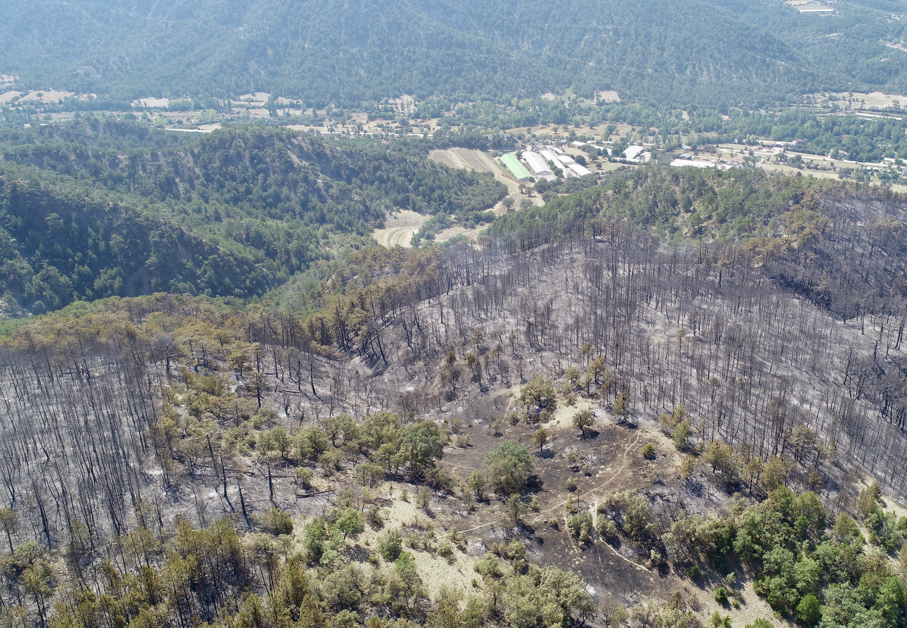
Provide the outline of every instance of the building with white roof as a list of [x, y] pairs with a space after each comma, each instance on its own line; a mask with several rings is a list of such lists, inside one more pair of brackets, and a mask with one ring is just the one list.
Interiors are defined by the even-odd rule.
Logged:
[[522, 156], [530, 168], [538, 177], [551, 181], [556, 180], [545, 159], [537, 153], [532, 151], [523, 151]]
[[573, 163], [568, 166], [570, 170], [580, 177], [587, 176], [593, 173], [583, 166], [577, 163]]
[[631, 160], [636, 160], [641, 154], [645, 152], [645, 147], [641, 146], [629, 146], [624, 152], [626, 159]]

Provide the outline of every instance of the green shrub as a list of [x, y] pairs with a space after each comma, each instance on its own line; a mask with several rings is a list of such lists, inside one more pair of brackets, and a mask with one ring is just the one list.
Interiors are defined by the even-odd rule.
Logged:
[[418, 506], [423, 509], [428, 507], [431, 501], [431, 494], [430, 490], [426, 487], [422, 486], [419, 490], [416, 497], [416, 502]]
[[655, 452], [655, 447], [650, 443], [646, 443], [642, 449], [642, 453], [645, 459], [653, 459]]
[[697, 565], [693, 565], [687, 570], [687, 574], [690, 580], [694, 581], [699, 579], [701, 575], [701, 568]]
[[534, 465], [534, 459], [526, 447], [511, 440], [502, 443], [490, 451], [487, 455], [484, 462], [489, 482], [496, 493], [509, 495], [522, 492], [525, 488]]
[[391, 530], [383, 536], [378, 545], [378, 549], [380, 554], [386, 561], [390, 562], [394, 561], [401, 555], [403, 548], [403, 540], [399, 530]]
[[726, 604], [728, 601], [728, 597], [727, 590], [723, 587], [719, 587], [715, 592], [715, 600], [720, 604]]
[[303, 488], [307, 490], [311, 489], [312, 485], [312, 481], [314, 477], [314, 474], [312, 470], [304, 467], [297, 468], [297, 478], [299, 483]]
[[587, 511], [584, 511], [575, 515], [568, 520], [568, 528], [572, 536], [583, 542], [588, 541], [590, 532], [593, 528], [593, 519], [591, 513]]
[[603, 539], [607, 542], [612, 542], [618, 538], [618, 530], [614, 522], [604, 516], [598, 516], [596, 524], [596, 530], [601, 537]]
[[819, 600], [814, 595], [810, 594], [804, 597], [797, 606], [796, 611], [797, 617], [808, 626], [814, 626], [818, 623], [822, 616]]
[[292, 533], [293, 529], [293, 523], [290, 514], [273, 506], [263, 520], [263, 526], [270, 533], [276, 535], [287, 535]]
[[453, 557], [453, 547], [450, 542], [443, 542], [438, 548], [437, 553], [441, 556], [445, 558], [449, 559]]
[[296, 455], [298, 460], [317, 460], [321, 454], [327, 450], [330, 444], [325, 432], [320, 428], [316, 426], [310, 426], [301, 430], [296, 439]]
[[374, 530], [379, 530], [383, 528], [384, 524], [384, 520], [378, 508], [377, 507], [373, 507], [366, 512], [365, 519], [367, 524]]

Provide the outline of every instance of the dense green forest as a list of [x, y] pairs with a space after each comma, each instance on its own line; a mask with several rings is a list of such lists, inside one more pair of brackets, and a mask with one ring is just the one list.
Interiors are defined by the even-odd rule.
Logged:
[[52, 85], [86, 93], [112, 94], [116, 97], [232, 95], [258, 90], [299, 98], [320, 107], [328, 103], [348, 106], [407, 93], [422, 99], [432, 96], [493, 97], [500, 102], [569, 90], [589, 97], [600, 89], [616, 89], [626, 96], [675, 103], [708, 105], [765, 104], [824, 89], [905, 89], [904, 63], [882, 60], [899, 53], [883, 44], [903, 39], [903, 23], [889, 19], [890, 12], [904, 12], [902, 3], [884, 7], [849, 2], [836, 4], [842, 14], [830, 20], [797, 13], [793, 8], [765, 0], [751, 3], [688, 1], [626, 3], [604, 0], [553, 5], [538, 0], [487, 4], [468, 0], [433, 2], [306, 2], [210, 0], [203, 3], [169, 2], [148, 7], [126, 0], [74, 4], [49, 1], [34, 3], [18, 1], [7, 7], [0, 30], [0, 71], [20, 76], [20, 86], [46, 89]]
[[566, 234], [597, 220], [626, 219], [636, 226], [652, 231], [668, 242], [676, 242], [750, 239], [775, 235], [794, 224], [804, 228], [803, 221], [816, 221], [821, 219], [814, 206], [811, 215], [793, 215], [790, 208], [812, 192], [841, 185], [808, 178], [775, 177], [755, 169], [721, 171], [651, 167], [617, 179], [603, 187], [597, 187], [553, 199], [542, 207], [534, 207], [500, 217], [490, 228], [489, 234], [524, 233], [542, 228]]
[[189, 142], [136, 124], [90, 119], [67, 125], [6, 132], [0, 139], [0, 212], [4, 253], [2, 291], [6, 299], [39, 312], [82, 300], [165, 291], [249, 298], [282, 284], [290, 275], [363, 245], [374, 228], [383, 224], [385, 212], [397, 208], [432, 214], [457, 214], [465, 223], [488, 220], [484, 212], [504, 196], [505, 187], [486, 176], [437, 166], [407, 144], [395, 147], [327, 143], [285, 130], [252, 129], [223, 132]]

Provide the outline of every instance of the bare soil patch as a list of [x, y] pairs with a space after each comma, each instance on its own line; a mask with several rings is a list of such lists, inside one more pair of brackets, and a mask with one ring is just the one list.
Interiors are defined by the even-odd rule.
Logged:
[[163, 98], [147, 97], [149, 98], [144, 98], [133, 101], [133, 105], [146, 108], [165, 108], [169, 106], [170, 100], [169, 98]]
[[259, 92], [240, 95], [238, 99], [239, 103], [244, 103], [256, 105], [265, 105], [270, 97], [270, 93]]
[[405, 248], [411, 248], [411, 238], [428, 219], [428, 217], [409, 210], [400, 210], [387, 216], [384, 228], [375, 230], [371, 235], [379, 244], [388, 248], [398, 246]]
[[595, 96], [597, 100], [601, 100], [607, 102], [621, 102], [621, 99], [617, 91], [613, 90], [605, 90], [601, 91], [597, 91]]

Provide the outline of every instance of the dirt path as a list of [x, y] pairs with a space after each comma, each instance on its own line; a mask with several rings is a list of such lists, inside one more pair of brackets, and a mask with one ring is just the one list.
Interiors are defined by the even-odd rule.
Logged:
[[[628, 465], [628, 456], [631, 451], [637, 448], [642, 431], [637, 429], [636, 433], [630, 441], [624, 448], [621, 465], [617, 471], [607, 480], [603, 483], [583, 493], [577, 495], [578, 498], [584, 498], [609, 486], [616, 478], [624, 473]], [[545, 513], [566, 505], [567, 501], [564, 500], [540, 512]], [[596, 501], [596, 509], [598, 504]]]
[[[606, 481], [587, 491], [576, 495], [579, 498], [584, 498], [607, 488], [616, 478], [625, 473], [629, 463], [629, 456], [630, 452], [638, 448], [640, 438], [643, 434], [643, 430], [637, 430], [636, 433], [625, 446], [620, 467]], [[562, 500], [550, 507], [540, 511], [539, 514], [548, 513], [567, 504], [567, 500]], [[463, 533], [475, 531], [499, 523], [499, 521], [493, 521], [462, 531]], [[621, 556], [625, 560], [631, 564], [645, 571], [650, 571], [646, 569]], [[595, 505], [597, 509], [598, 502], [596, 501]]]

